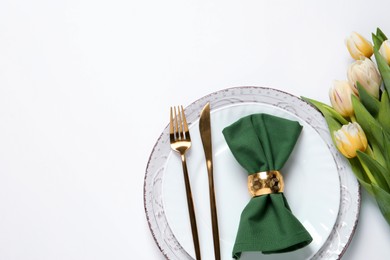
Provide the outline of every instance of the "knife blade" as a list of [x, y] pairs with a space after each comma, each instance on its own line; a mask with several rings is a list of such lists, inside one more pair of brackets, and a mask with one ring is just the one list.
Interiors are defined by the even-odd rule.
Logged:
[[213, 169], [212, 146], [211, 128], [210, 111], [210, 103], [208, 102], [201, 111], [199, 124], [199, 128], [202, 142], [205, 156], [208, 175], [209, 187], [210, 206], [212, 227], [214, 250], [215, 260], [221, 260], [220, 251], [219, 232], [218, 227], [218, 223], [216, 203], [214, 185]]

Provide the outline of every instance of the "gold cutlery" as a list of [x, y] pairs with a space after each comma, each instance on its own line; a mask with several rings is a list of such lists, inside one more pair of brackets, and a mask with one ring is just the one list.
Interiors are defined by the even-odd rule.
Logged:
[[195, 251], [196, 259], [200, 260], [201, 258], [199, 242], [194, 206], [189, 178], [188, 173], [186, 161], [186, 154], [187, 150], [191, 147], [191, 140], [189, 131], [183, 107], [178, 108], [176, 112], [176, 107], [170, 109], [170, 140], [171, 148], [175, 151], [179, 153], [181, 158], [185, 184], [188, 209], [190, 219], [193, 241]]
[[209, 189], [210, 205], [212, 225], [213, 240], [214, 246], [214, 251], [215, 259], [219, 260], [221, 259], [220, 252], [219, 232], [218, 228], [217, 211], [216, 204], [214, 187], [213, 168], [212, 147], [210, 115], [210, 103], [207, 103], [204, 107], [201, 112], [199, 124], [199, 128], [206, 160], [206, 164], [208, 173]]

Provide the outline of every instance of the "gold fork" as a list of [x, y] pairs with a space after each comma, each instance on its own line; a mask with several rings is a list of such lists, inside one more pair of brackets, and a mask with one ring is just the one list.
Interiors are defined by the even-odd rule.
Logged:
[[185, 115], [182, 105], [180, 108], [178, 107], [176, 112], [176, 107], [170, 109], [170, 140], [171, 148], [175, 151], [179, 153], [181, 158], [184, 177], [186, 192], [187, 203], [191, 226], [194, 247], [197, 260], [201, 260], [199, 241], [194, 206], [187, 168], [186, 159], [186, 154], [187, 150], [191, 147], [191, 140]]

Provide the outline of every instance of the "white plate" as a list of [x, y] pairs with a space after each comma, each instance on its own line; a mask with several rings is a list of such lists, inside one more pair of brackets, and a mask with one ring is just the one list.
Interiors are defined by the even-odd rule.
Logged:
[[[332, 144], [326, 124], [321, 114], [314, 108], [295, 96], [272, 89], [253, 87], [242, 87], [223, 90], [205, 97], [190, 105], [186, 110], [187, 119], [189, 123], [193, 145], [189, 152], [187, 161], [193, 192], [203, 259], [213, 259], [213, 247], [208, 196], [207, 174], [198, 127], [200, 110], [206, 102], [211, 102], [211, 116], [213, 147], [215, 187], [216, 192], [222, 259], [230, 259], [241, 211], [250, 198], [247, 189], [247, 174], [235, 160], [227, 146], [222, 134], [222, 129], [242, 117], [254, 113], [267, 113], [298, 121], [304, 127], [292, 154], [282, 171], [285, 178], [285, 195], [295, 216], [299, 219], [313, 237], [313, 242], [305, 248], [289, 253], [269, 255], [258, 253], [244, 253], [241, 259], [338, 259], [347, 247], [353, 233], [358, 217], [360, 201], [359, 186], [350, 169], [346, 160], [341, 157]], [[152, 152], [145, 176], [145, 209], [151, 230], [161, 250], [168, 259], [192, 259], [194, 255], [191, 233], [187, 210], [184, 185], [179, 157], [169, 149], [168, 129], [165, 129]]]

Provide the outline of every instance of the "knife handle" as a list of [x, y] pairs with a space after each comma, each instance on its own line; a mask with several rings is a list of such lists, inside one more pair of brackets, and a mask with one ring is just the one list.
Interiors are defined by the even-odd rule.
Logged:
[[218, 226], [217, 209], [215, 196], [214, 183], [213, 173], [212, 166], [211, 162], [208, 162], [207, 165], [208, 169], [209, 189], [210, 202], [210, 206], [212, 225], [213, 242], [214, 246], [214, 251], [215, 259], [217, 260], [221, 260], [220, 251], [219, 230]]

